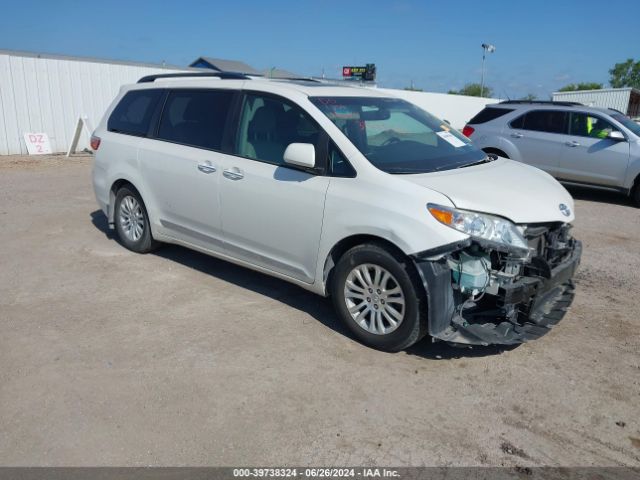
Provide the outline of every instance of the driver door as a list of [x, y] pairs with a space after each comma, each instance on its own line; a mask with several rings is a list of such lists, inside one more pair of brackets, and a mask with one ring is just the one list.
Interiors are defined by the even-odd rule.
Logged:
[[617, 187], [623, 186], [630, 155], [630, 144], [625, 140], [617, 140], [606, 138], [606, 134], [612, 131], [618, 131], [612, 124], [603, 118], [580, 112], [571, 112], [570, 117], [570, 130], [562, 149], [558, 174], [558, 178], [565, 180]]
[[228, 156], [221, 161], [221, 210], [222, 228], [227, 252], [236, 258], [307, 283], [313, 283], [323, 218], [325, 198], [330, 178], [312, 170], [285, 165], [283, 154], [289, 143], [312, 143], [316, 149], [316, 162], [318, 162], [320, 128], [302, 109], [288, 101], [275, 96], [257, 93], [246, 93], [243, 100], [234, 156]]

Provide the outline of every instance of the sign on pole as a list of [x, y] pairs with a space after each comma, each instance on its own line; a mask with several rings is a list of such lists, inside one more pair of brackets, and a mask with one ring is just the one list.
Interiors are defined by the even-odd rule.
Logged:
[[350, 78], [359, 79], [367, 81], [375, 81], [376, 73], [376, 68], [375, 64], [367, 64], [364, 66], [343, 66], [342, 70], [342, 74], [343, 78]]
[[52, 152], [49, 138], [46, 133], [25, 133], [23, 134], [27, 149], [29, 155], [34, 155], [51, 154]]

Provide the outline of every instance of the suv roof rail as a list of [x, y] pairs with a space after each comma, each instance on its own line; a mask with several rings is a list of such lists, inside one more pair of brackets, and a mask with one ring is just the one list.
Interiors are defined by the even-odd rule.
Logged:
[[247, 74], [236, 72], [198, 72], [188, 73], [178, 73], [156, 74], [145, 76], [139, 79], [137, 83], [151, 83], [158, 79], [169, 78], [209, 77], [215, 77], [223, 79], [240, 79], [244, 80], [251, 79]]
[[502, 104], [538, 104], [549, 105], [572, 106], [585, 106], [579, 102], [561, 101], [555, 101], [533, 100], [506, 100], [499, 103]]

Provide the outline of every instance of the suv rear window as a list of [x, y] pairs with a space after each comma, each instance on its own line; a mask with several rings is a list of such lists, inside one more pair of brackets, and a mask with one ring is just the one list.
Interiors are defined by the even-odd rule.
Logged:
[[217, 150], [221, 149], [224, 131], [234, 92], [229, 90], [224, 91], [208, 90], [175, 90], [170, 93], [165, 104], [159, 126], [157, 138], [182, 144], [203, 148]]
[[496, 108], [486, 107], [472, 118], [468, 123], [470, 125], [478, 124], [482, 124], [493, 120], [513, 111], [513, 109], [501, 108]]
[[562, 133], [566, 134], [568, 129], [567, 112], [550, 110], [537, 110], [535, 111], [530, 111], [514, 120], [509, 124], [513, 128], [551, 133]]
[[149, 130], [151, 118], [163, 91], [155, 89], [137, 90], [128, 92], [121, 100], [114, 110], [109, 118], [107, 125], [108, 131], [138, 136], [146, 136]]

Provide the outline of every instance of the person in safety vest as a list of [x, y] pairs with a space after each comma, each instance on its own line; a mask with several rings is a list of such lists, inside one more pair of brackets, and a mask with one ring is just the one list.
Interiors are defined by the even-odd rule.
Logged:
[[591, 117], [587, 117], [587, 132], [590, 137], [603, 139], [606, 138], [611, 131], [611, 126], [607, 123], [600, 119], [595, 118]]

